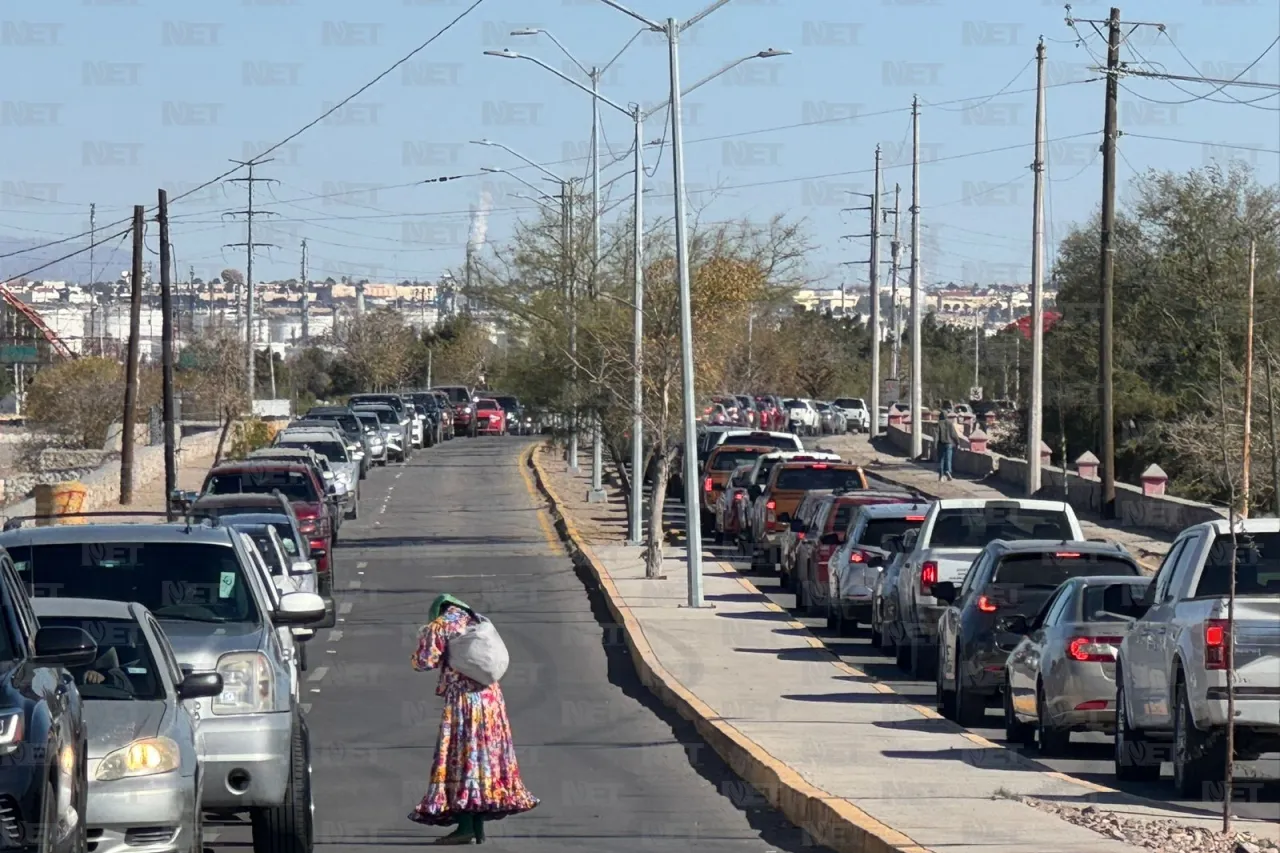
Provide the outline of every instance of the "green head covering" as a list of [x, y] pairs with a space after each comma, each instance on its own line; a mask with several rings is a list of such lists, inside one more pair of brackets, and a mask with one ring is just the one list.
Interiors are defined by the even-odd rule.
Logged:
[[469, 606], [454, 596], [447, 594], [441, 594], [432, 603], [429, 616], [429, 622], [433, 622], [440, 617], [447, 607], [452, 606], [466, 610], [470, 610]]

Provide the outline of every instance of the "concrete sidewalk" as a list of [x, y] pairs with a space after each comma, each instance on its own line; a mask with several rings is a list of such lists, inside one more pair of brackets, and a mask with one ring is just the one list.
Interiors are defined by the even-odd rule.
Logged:
[[[710, 609], [689, 610], [683, 550], [667, 548], [663, 579], [645, 579], [641, 549], [585, 535], [576, 525], [583, 475], [573, 476], [552, 453], [535, 453], [535, 468], [584, 564], [596, 576], [625, 635], [644, 684], [689, 720], [738, 775], [820, 844], [838, 851], [946, 851], [950, 853], [1049, 850], [1065, 853], [1108, 853], [1145, 848], [1108, 837], [1012, 799], [1021, 795], [1065, 806], [1096, 806], [1131, 820], [1166, 820], [1213, 829], [1215, 821], [1187, 815], [1052, 771], [1014, 752], [964, 730], [839, 660], [807, 628], [757, 590], [747, 577], [709, 555], [704, 564], [704, 594]], [[1242, 823], [1238, 830], [1271, 837], [1275, 828]], [[595, 514], [593, 527], [605, 520]]]
[[[874, 447], [865, 435], [824, 436], [817, 443], [864, 467], [867, 473], [900, 486], [914, 488], [931, 497], [989, 499], [1018, 498], [1024, 495], [1005, 482], [994, 478], [982, 480], [958, 476], [950, 481], [939, 481], [936, 465], [915, 462]], [[1079, 520], [1087, 538], [1104, 538], [1122, 544], [1136, 556], [1149, 571], [1154, 572], [1173, 540], [1172, 534], [1142, 529], [1126, 528], [1100, 518], [1081, 515]]]

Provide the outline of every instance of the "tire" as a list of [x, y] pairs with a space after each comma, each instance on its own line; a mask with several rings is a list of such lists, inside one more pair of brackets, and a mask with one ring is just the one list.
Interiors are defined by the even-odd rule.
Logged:
[[1160, 760], [1150, 740], [1141, 732], [1130, 726], [1125, 708], [1123, 680], [1123, 674], [1118, 666], [1116, 676], [1117, 691], [1116, 704], [1117, 720], [1113, 754], [1114, 774], [1120, 782], [1156, 782], [1160, 775]]
[[960, 656], [957, 648], [955, 667], [955, 721], [964, 728], [975, 728], [982, 727], [985, 720], [986, 712], [985, 697], [970, 690], [965, 689], [960, 673]]
[[933, 668], [937, 665], [937, 658], [935, 650], [920, 642], [913, 642], [910, 649], [909, 662], [909, 672], [915, 679], [928, 680], [934, 676]]
[[1003, 692], [1004, 726], [1005, 738], [1006, 743], [1028, 748], [1035, 744], [1035, 726], [1018, 720], [1013, 708], [1011, 687], [1009, 687], [1010, 681], [1006, 677], [1006, 688]]
[[870, 627], [870, 643], [873, 648], [879, 651], [884, 650], [884, 639], [879, 629], [873, 621]]
[[1196, 728], [1186, 689], [1185, 681], [1179, 680], [1176, 690], [1173, 755], [1172, 759], [1175, 790], [1185, 799], [1207, 799], [1206, 783], [1221, 781], [1225, 762], [1225, 739], [1220, 731], [1205, 733]]
[[284, 802], [280, 806], [252, 809], [251, 816], [254, 853], [312, 853], [314, 842], [313, 809], [309, 735], [304, 718], [297, 714], [291, 746], [291, 761], [290, 776]]
[[298, 642], [295, 640], [297, 651], [298, 663], [300, 672], [306, 672], [308, 668], [307, 663], [307, 652], [308, 644], [304, 642]]
[[827, 630], [835, 633], [839, 636], [843, 636], [843, 620], [840, 608], [833, 606], [829, 599], [826, 608], [826, 626]]
[[354, 520], [360, 518], [359, 506], [360, 496], [358, 491], [351, 507], [350, 511], [344, 514], [344, 518], [348, 520]]
[[899, 640], [895, 642], [895, 662], [898, 668], [905, 672], [909, 672], [911, 667], [912, 648], [914, 644], [900, 633]]
[[[936, 701], [935, 708], [944, 718], [955, 721], [956, 717], [956, 690], [947, 690], [943, 684], [942, 675], [943, 668], [940, 659], [936, 668], [937, 674], [935, 678]], [[941, 653], [939, 648], [939, 658]]]
[[[41, 853], [51, 853], [55, 850], [56, 832], [58, 820], [56, 805], [57, 798], [56, 787], [52, 781], [46, 781], [43, 798], [41, 805], [41, 822], [37, 829], [38, 837], [36, 849]], [[84, 821], [84, 815], [80, 820]]]
[[1070, 750], [1070, 730], [1049, 726], [1046, 720], [1046, 705], [1043, 684], [1037, 684], [1037, 713], [1036, 738], [1040, 754], [1046, 757], [1059, 757], [1064, 755]]

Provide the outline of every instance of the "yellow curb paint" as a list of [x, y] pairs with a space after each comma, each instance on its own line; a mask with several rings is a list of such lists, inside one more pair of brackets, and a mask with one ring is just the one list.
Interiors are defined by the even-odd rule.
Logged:
[[880, 822], [850, 803], [808, 783], [798, 772], [775, 757], [736, 728], [723, 721], [718, 714], [684, 686], [661, 665], [645, 637], [643, 629], [624, 602], [609, 572], [577, 532], [535, 457], [529, 457], [536, 481], [566, 526], [575, 547], [585, 558], [588, 568], [605, 595], [612, 617], [621, 624], [641, 681], [660, 699], [695, 724], [696, 728], [734, 772], [762, 793], [792, 821], [821, 844], [841, 853], [932, 853], [905, 835]]
[[540, 449], [541, 445], [533, 445], [521, 454], [519, 468], [527, 490], [537, 509], [536, 513], [538, 522], [550, 550], [556, 553], [564, 554], [563, 544], [556, 533], [547, 513], [542, 505], [537, 487], [529, 470], [535, 453]]

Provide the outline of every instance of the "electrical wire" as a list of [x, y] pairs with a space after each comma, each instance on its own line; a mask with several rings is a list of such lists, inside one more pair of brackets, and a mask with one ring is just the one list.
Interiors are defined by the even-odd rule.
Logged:
[[[1250, 72], [1280, 41], [1279, 36], [1264, 51], [1233, 78], [1220, 84], [1208, 94], [1198, 95], [1166, 77], [1165, 81], [1182, 93], [1192, 95], [1188, 99], [1173, 101], [1159, 100], [1141, 94], [1124, 85], [1125, 90], [1137, 98], [1161, 105], [1180, 106], [1202, 101], [1221, 104], [1229, 104], [1233, 103], [1271, 112], [1280, 112], [1280, 107], [1270, 107], [1258, 106], [1258, 102], [1280, 96], [1280, 91], [1251, 100], [1243, 100], [1226, 93], [1227, 100], [1216, 99], [1211, 96], [1224, 91], [1226, 87], [1239, 82], [1242, 77]], [[1160, 74], [1167, 74], [1167, 69], [1163, 64], [1149, 61], [1133, 45], [1127, 45], [1142, 64], [1163, 69]], [[1179, 47], [1166, 35], [1170, 43], [1184, 60], [1190, 63]], [[1193, 70], [1199, 71], [1192, 65]]]
[[955, 109], [944, 106], [931, 104], [922, 100], [921, 105], [935, 108], [950, 112], [964, 112], [987, 103], [1003, 94], [1021, 78], [1036, 60], [1033, 58], [1028, 60], [1026, 64], [1000, 90], [986, 98], [975, 102], [968, 103], [963, 107]]
[[82, 254], [119, 237], [126, 237], [133, 232], [131, 228], [117, 234], [114, 234], [55, 259], [44, 263], [14, 276], [7, 277], [6, 281], [12, 281], [24, 279], [32, 274]]

